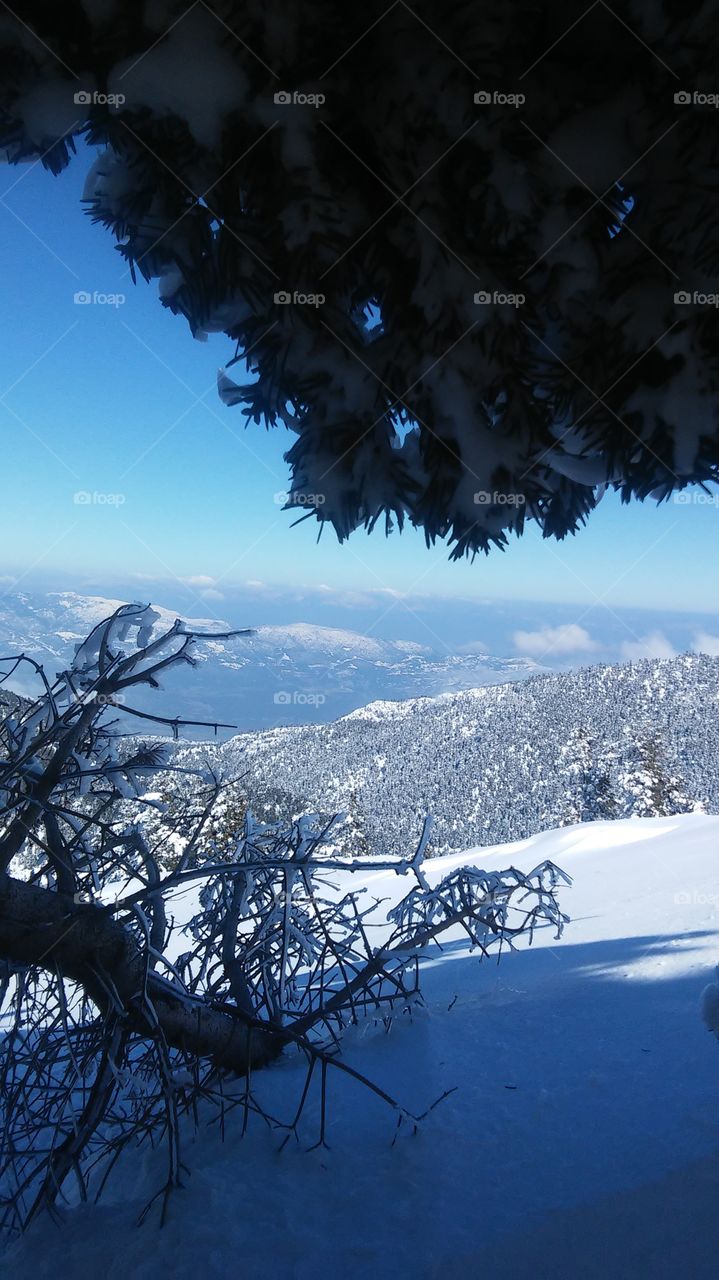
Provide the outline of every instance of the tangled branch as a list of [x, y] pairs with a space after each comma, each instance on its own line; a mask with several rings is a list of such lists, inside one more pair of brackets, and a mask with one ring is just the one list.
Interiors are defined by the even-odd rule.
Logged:
[[[170, 1191], [180, 1183], [183, 1122], [243, 1107], [243, 1132], [254, 1113], [289, 1136], [297, 1134], [311, 1086], [320, 1077], [320, 1143], [325, 1142], [327, 1074], [336, 1069], [360, 1081], [393, 1109], [399, 1123], [421, 1119], [340, 1056], [343, 1030], [370, 1014], [387, 1022], [420, 999], [420, 962], [449, 930], [460, 930], [483, 955], [502, 950], [542, 926], [560, 933], [564, 922], [554, 892], [564, 875], [547, 861], [528, 873], [460, 868], [431, 886], [424, 858], [430, 827], [428, 819], [414, 854], [405, 859], [338, 858], [333, 852], [330, 824], [308, 814], [290, 823], [260, 824], [248, 813], [241, 831], [219, 851], [207, 825], [223, 781], [196, 776], [196, 794], [162, 841], [153, 843], [143, 817], [154, 804], [151, 779], [167, 767], [161, 745], [138, 741], [112, 721], [122, 691], [143, 683], [155, 688], [160, 671], [193, 661], [198, 637], [178, 623], [157, 635], [157, 616], [147, 605], [123, 605], [78, 647], [73, 664], [52, 683], [34, 663], [43, 691], [34, 703], [15, 707], [0, 725], [0, 1121], [0, 1206], [6, 1228], [21, 1229], [41, 1210], [55, 1211], [59, 1199], [99, 1197], [120, 1156], [144, 1141], [165, 1143], [167, 1179], [160, 1191], [164, 1217]], [[283, 1053], [304, 1055], [308, 1069], [290, 1121], [270, 1115], [253, 1093], [253, 1076]], [[373, 869], [411, 878], [412, 888], [388, 913], [364, 891], [351, 888], [353, 874]], [[245, 1090], [228, 1101], [222, 1083], [228, 1075], [245, 1079]], [[123, 701], [122, 716], [137, 714]]]

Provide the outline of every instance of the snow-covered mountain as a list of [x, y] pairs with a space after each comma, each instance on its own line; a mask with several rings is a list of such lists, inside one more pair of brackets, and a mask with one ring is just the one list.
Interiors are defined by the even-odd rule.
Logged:
[[[431, 882], [458, 865], [532, 868], [549, 857], [572, 877], [573, 886], [560, 892], [560, 906], [572, 917], [560, 940], [543, 928], [496, 964], [479, 962], [459, 930], [426, 967], [422, 983], [426, 1008], [411, 1018], [398, 1018], [390, 1033], [369, 1018], [343, 1040], [343, 1060], [419, 1114], [449, 1089], [450, 1095], [426, 1115], [416, 1135], [408, 1123], [396, 1134], [395, 1117], [355, 1079], [335, 1071], [329, 1093], [327, 1147], [309, 1152], [319, 1121], [319, 1084], [316, 1080], [299, 1138], [278, 1155], [281, 1138], [252, 1114], [244, 1137], [242, 1105], [228, 1110], [221, 1137], [217, 1124], [192, 1134], [186, 1119], [189, 1172], [169, 1201], [168, 1220], [160, 1231], [156, 1216], [138, 1228], [138, 1216], [167, 1176], [164, 1150], [122, 1151], [110, 1202], [63, 1205], [61, 1226], [43, 1214], [1, 1260], [8, 1275], [35, 1280], [101, 1275], [109, 1280], [153, 1280], [160, 1273], [182, 1280], [225, 1280], [240, 1259], [247, 1280], [279, 1276], [310, 1280], [321, 1273], [356, 1280], [464, 1280], [468, 1277], [521, 1280], [675, 1280], [713, 1280], [717, 1273], [716, 1189], [719, 1172], [716, 1107], [719, 1048], [699, 1018], [700, 995], [719, 959], [717, 869], [718, 818], [691, 816], [589, 824], [546, 832], [522, 843], [470, 851], [424, 864]], [[304, 1080], [304, 1059], [289, 1059], [252, 1079], [268, 1111], [286, 1121], [294, 1109], [288, 1101]], [[383, 898], [385, 911], [408, 887], [406, 880], [373, 871], [363, 877], [368, 899]], [[173, 912], [182, 923], [190, 910], [179, 901]]]
[[[249, 731], [283, 724], [324, 723], [375, 700], [426, 696], [524, 678], [542, 669], [528, 658], [498, 658], [482, 653], [442, 653], [410, 641], [388, 641], [350, 631], [295, 622], [286, 626], [260, 625], [252, 637], [208, 641], [199, 648], [200, 666], [191, 679], [170, 677], [166, 693], [138, 699], [139, 707], [200, 720], [229, 722]], [[72, 655], [74, 644], [83, 639], [93, 626], [114, 611], [123, 600], [66, 592], [44, 594], [18, 593], [5, 595], [0, 602], [0, 654], [26, 652], [53, 672]], [[200, 631], [231, 629], [225, 619], [192, 617], [185, 620]], [[169, 627], [177, 615], [159, 606], [153, 606], [159, 615], [157, 629]], [[29, 692], [29, 685], [14, 685], [21, 692]]]
[[527, 837], [548, 827], [584, 820], [682, 812], [696, 804], [719, 814], [719, 657], [684, 655], [673, 659], [651, 660], [535, 676], [525, 681], [399, 702], [376, 701], [328, 725], [293, 726], [240, 735], [215, 748], [211, 744], [180, 749], [185, 765], [208, 759], [229, 778], [242, 778], [241, 787], [254, 808], [267, 797], [290, 811], [349, 812], [372, 848], [405, 852], [416, 843], [426, 813], [434, 816], [434, 852], [444, 853], [465, 847]]

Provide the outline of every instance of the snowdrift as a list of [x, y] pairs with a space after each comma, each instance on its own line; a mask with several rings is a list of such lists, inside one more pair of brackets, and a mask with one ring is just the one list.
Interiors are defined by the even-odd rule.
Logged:
[[[6, 1252], [7, 1273], [19, 1278], [106, 1276], [108, 1280], [242, 1276], [449, 1277], [670, 1277], [680, 1270], [698, 1278], [716, 1276], [716, 1184], [719, 1173], [719, 1047], [699, 1017], [700, 996], [719, 958], [719, 817], [689, 816], [587, 824], [428, 862], [430, 880], [460, 864], [529, 869], [549, 857], [574, 878], [560, 900], [572, 919], [559, 942], [547, 930], [496, 965], [478, 962], [458, 937], [425, 964], [425, 1008], [385, 1028], [370, 1021], [345, 1037], [344, 1057], [418, 1113], [446, 1089], [457, 1089], [426, 1118], [416, 1136], [401, 1128], [395, 1142], [392, 1115], [360, 1086], [338, 1073], [331, 1079], [329, 1149], [305, 1150], [317, 1137], [309, 1114], [302, 1144], [278, 1152], [279, 1138], [258, 1123], [240, 1140], [240, 1119], [228, 1116], [224, 1142], [215, 1128], [200, 1131], [184, 1150], [190, 1168], [162, 1232], [150, 1221], [137, 1228], [137, 1216], [161, 1178], [156, 1155], [148, 1150], [118, 1173], [108, 1201], [67, 1207], [62, 1227], [42, 1220]], [[285, 1117], [302, 1070], [290, 1057], [254, 1081], [270, 1111]], [[407, 889], [403, 880], [375, 872], [364, 877], [368, 893], [394, 900]]]

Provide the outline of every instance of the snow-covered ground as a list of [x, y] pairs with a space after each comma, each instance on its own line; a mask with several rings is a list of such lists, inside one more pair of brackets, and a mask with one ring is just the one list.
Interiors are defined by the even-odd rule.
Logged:
[[[417, 1135], [402, 1129], [393, 1147], [394, 1116], [364, 1089], [335, 1071], [330, 1082], [329, 1149], [305, 1150], [316, 1138], [317, 1099], [305, 1120], [302, 1143], [278, 1153], [279, 1139], [257, 1122], [243, 1140], [231, 1116], [223, 1144], [214, 1126], [186, 1142], [187, 1185], [173, 1197], [167, 1226], [136, 1225], [137, 1214], [162, 1179], [162, 1162], [150, 1151], [119, 1173], [101, 1205], [72, 1208], [61, 1228], [42, 1221], [5, 1257], [7, 1272], [20, 1280], [57, 1276], [192, 1280], [231, 1277], [474, 1277], [551, 1278], [712, 1276], [719, 1274], [716, 1191], [719, 1174], [719, 1046], [699, 1018], [700, 995], [719, 958], [719, 817], [691, 816], [588, 824], [428, 863], [429, 878], [469, 861], [493, 869], [515, 864], [527, 871], [549, 856], [574, 878], [560, 900], [573, 919], [559, 942], [546, 933], [496, 966], [470, 956], [459, 939], [426, 965], [424, 983], [427, 1011], [395, 1023], [389, 1033], [371, 1023], [347, 1035], [344, 1058], [418, 1112], [446, 1089], [458, 1087], [423, 1123]], [[292, 1059], [257, 1077], [258, 1087], [271, 1110], [289, 1115], [302, 1072]], [[375, 872], [365, 878], [371, 892], [398, 897], [408, 883]]]

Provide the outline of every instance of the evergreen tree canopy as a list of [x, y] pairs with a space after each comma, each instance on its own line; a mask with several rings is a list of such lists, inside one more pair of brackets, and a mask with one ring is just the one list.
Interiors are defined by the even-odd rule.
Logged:
[[71, 0], [4, 6], [0, 20], [0, 149], [11, 164], [37, 158], [56, 174], [68, 164], [80, 134], [102, 150], [87, 181], [87, 210], [114, 233], [121, 255], [146, 279], [159, 279], [162, 304], [186, 318], [194, 335], [221, 330], [234, 342], [235, 373], [220, 376], [220, 395], [257, 423], [293, 429], [291, 498], [345, 538], [356, 526], [408, 521], [453, 544], [453, 556], [488, 548], [534, 519], [548, 537], [577, 530], [608, 485], [624, 497], [656, 498], [719, 475], [716, 168], [717, 36], [714, 6], [700, 0], [637, 0], [576, 6], [531, 0], [368, 0], [359, 6], [328, 0]]

